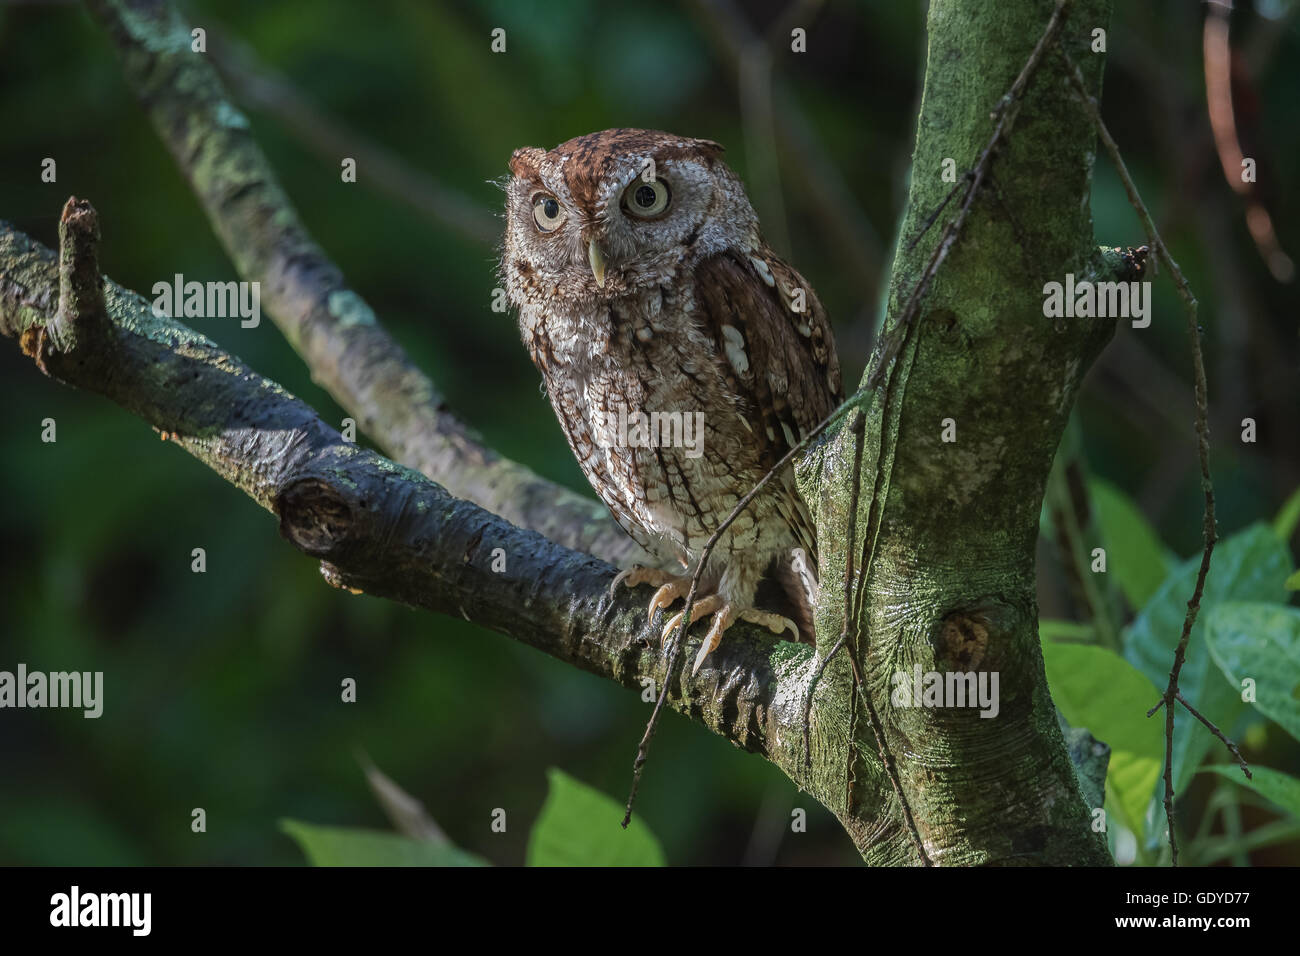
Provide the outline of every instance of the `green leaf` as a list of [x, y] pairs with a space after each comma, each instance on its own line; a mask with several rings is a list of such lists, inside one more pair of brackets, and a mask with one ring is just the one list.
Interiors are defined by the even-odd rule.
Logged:
[[1283, 809], [1292, 816], [1300, 818], [1300, 779], [1270, 768], [1251, 766], [1252, 778], [1248, 780], [1237, 765], [1207, 765], [1203, 771], [1216, 773], [1254, 791]]
[[1171, 561], [1167, 551], [1154, 530], [1130, 498], [1110, 483], [1094, 478], [1088, 484], [1101, 542], [1106, 551], [1108, 567], [1132, 608], [1142, 608], [1158, 590], [1169, 573]]
[[[1201, 610], [1191, 634], [1179, 688], [1191, 704], [1221, 728], [1231, 726], [1244, 708], [1239, 691], [1225, 680], [1211, 657], [1204, 638], [1206, 617], [1218, 603], [1236, 600], [1285, 600], [1281, 583], [1293, 568], [1289, 551], [1267, 525], [1257, 523], [1222, 541], [1216, 548], [1201, 603]], [[1125, 632], [1125, 657], [1162, 691], [1166, 684], [1201, 560], [1199, 555], [1179, 564]], [[1173, 773], [1175, 792], [1181, 792], [1210, 747], [1219, 745], [1210, 733], [1184, 710], [1176, 714]]]
[[1273, 523], [1274, 532], [1280, 540], [1288, 541], [1300, 520], [1300, 486], [1291, 495], [1278, 511]]
[[664, 856], [658, 841], [644, 822], [635, 816], [626, 830], [620, 826], [625, 810], [609, 797], [555, 768], [548, 770], [549, 793], [530, 835], [527, 851], [527, 866], [664, 866]]
[[1300, 590], [1300, 571], [1297, 571], [1289, 576], [1283, 584], [1286, 589], [1291, 591]]
[[1228, 680], [1229, 686], [1240, 694], [1243, 680], [1252, 679], [1255, 683], [1254, 707], [1283, 727], [1294, 737], [1300, 740], [1300, 610], [1279, 604], [1257, 603], [1227, 603], [1215, 607], [1207, 619], [1207, 640], [1215, 662]]
[[1096, 641], [1095, 630], [1091, 625], [1060, 619], [1039, 619], [1039, 634], [1041, 642], [1052, 642], [1069, 641], [1089, 643]]
[[1138, 835], [1143, 834], [1147, 807], [1162, 766], [1163, 752], [1162, 721], [1146, 718], [1146, 710], [1160, 695], [1152, 683], [1116, 653], [1102, 647], [1044, 642], [1043, 653], [1052, 700], [1072, 727], [1086, 727], [1093, 736], [1110, 746], [1112, 752], [1105, 784], [1124, 825]]
[[388, 832], [366, 829], [315, 825], [290, 819], [280, 820], [280, 829], [295, 840], [311, 864], [318, 866], [489, 866], [486, 860], [450, 845], [418, 840]]

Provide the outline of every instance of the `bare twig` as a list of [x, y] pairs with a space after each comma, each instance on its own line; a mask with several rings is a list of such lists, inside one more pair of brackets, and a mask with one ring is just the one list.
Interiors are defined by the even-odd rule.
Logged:
[[[868, 303], [875, 301], [884, 254], [884, 244], [831, 159], [798, 103], [777, 76], [771, 76], [772, 126], [778, 143], [796, 173], [788, 178], [806, 191], [809, 207], [825, 226], [831, 239], [830, 252], [842, 255], [845, 267], [863, 283], [862, 300]], [[735, 0], [685, 0], [684, 4], [703, 28], [707, 37], [740, 86], [745, 73], [745, 57], [760, 49], [775, 49], [775, 38], [770, 47], [753, 27]], [[788, 45], [788, 29], [784, 35]]]
[[1242, 176], [1244, 158], [1239, 139], [1232, 94], [1232, 53], [1229, 37], [1232, 0], [1208, 0], [1203, 28], [1203, 54], [1207, 109], [1216, 149], [1227, 185], [1246, 200], [1246, 224], [1261, 257], [1277, 281], [1287, 283], [1294, 278], [1295, 264], [1281, 246], [1270, 215], [1259, 197], [1252, 181], [1248, 183]]
[[1165, 709], [1165, 729], [1164, 804], [1168, 826], [1172, 865], [1178, 865], [1178, 850], [1174, 814], [1173, 759], [1174, 703], [1179, 694], [1178, 682], [1192, 630], [1198, 615], [1217, 534], [1214, 491], [1210, 473], [1207, 383], [1201, 346], [1197, 303], [1181, 270], [1170, 254], [1134, 184], [1117, 145], [1103, 121], [1095, 98], [1089, 95], [1081, 72], [1065, 51], [1060, 50], [1067, 69], [1067, 76], [1109, 155], [1148, 237], [1149, 245], [1168, 269], [1184, 304], [1193, 366], [1198, 452], [1204, 501], [1203, 528], [1204, 547], [1192, 595], [1188, 602], [1183, 628], [1175, 652], [1166, 690], [1160, 701], [1147, 714], [1152, 716], [1162, 705]]
[[1254, 779], [1249, 766], [1236, 744], [1224, 735], [1220, 729], [1211, 721], [1203, 715], [1188, 701], [1180, 691], [1177, 695], [1177, 700], [1215, 736], [1226, 746], [1233, 755], [1247, 779]]
[[929, 230], [952, 199], [963, 187], [967, 187], [974, 175], [972, 171], [967, 171], [960, 180], [956, 181], [940, 203], [926, 218], [921, 224], [917, 232], [907, 244], [905, 251], [910, 253]]
[[398, 832], [414, 839], [440, 846], [446, 846], [451, 843], [445, 832], [430, 815], [422, 802], [407, 792], [378, 768], [364, 751], [358, 751], [357, 757], [374, 796]]
[[882, 724], [869, 694], [864, 691], [861, 696], [866, 709], [877, 749], [897, 800], [909, 835], [921, 859], [923, 866], [930, 867], [934, 865], [926, 851], [912, 812], [901, 785], [896, 764], [896, 759], [887, 744]]

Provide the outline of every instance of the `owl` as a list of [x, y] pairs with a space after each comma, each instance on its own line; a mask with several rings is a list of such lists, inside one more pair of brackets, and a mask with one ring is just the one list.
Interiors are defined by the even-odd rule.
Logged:
[[[736, 505], [783, 456], [843, 400], [840, 372], [829, 321], [811, 286], [767, 246], [741, 181], [722, 159], [723, 147], [712, 141], [638, 129], [612, 129], [572, 139], [551, 150], [520, 148], [510, 158], [501, 275], [521, 333], [570, 446], [589, 482], [622, 528], [660, 563], [623, 570], [610, 587], [654, 585], [649, 616], [685, 597], [703, 547]], [[818, 552], [813, 523], [788, 465], [722, 534], [706, 566], [691, 618], [711, 622], [694, 664], [695, 672], [737, 619], [811, 641]], [[761, 584], [769, 598], [765, 609], [755, 606]], [[662, 629], [665, 636], [680, 623], [680, 612]]]

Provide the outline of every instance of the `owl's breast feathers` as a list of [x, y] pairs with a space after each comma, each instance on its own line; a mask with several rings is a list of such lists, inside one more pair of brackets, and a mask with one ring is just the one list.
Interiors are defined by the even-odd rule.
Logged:
[[[541, 308], [523, 322], [526, 343], [546, 381], [550, 398], [583, 471], [621, 525], [651, 551], [671, 523], [682, 531], [670, 536], [693, 551], [731, 507], [718, 500], [720, 511], [709, 520], [699, 507], [716, 489], [736, 498], [748, 492], [776, 463], [843, 400], [840, 371], [829, 321], [815, 293], [799, 273], [762, 246], [752, 253], [727, 251], [705, 257], [676, 276], [674, 293], [653, 294], [655, 309], [648, 309], [645, 295], [572, 311]], [[721, 445], [695, 459], [667, 450], [622, 449], [617, 455], [600, 440], [594, 414], [620, 406], [649, 412], [675, 407], [705, 412], [710, 440]], [[811, 520], [788, 475], [765, 491], [766, 505], [750, 506], [786, 523], [792, 543], [804, 548], [814, 568], [818, 552]], [[676, 508], [696, 513], [668, 523], [662, 512]], [[752, 514], [733, 527], [738, 531], [750, 522]]]

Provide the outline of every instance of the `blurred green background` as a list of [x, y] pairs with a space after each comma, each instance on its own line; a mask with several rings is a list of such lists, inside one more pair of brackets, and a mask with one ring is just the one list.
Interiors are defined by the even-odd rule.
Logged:
[[[360, 750], [418, 799], [459, 845], [498, 864], [520, 864], [553, 765], [621, 801], [649, 708], [637, 696], [458, 620], [438, 618], [328, 588], [313, 563], [280, 540], [271, 517], [122, 410], [49, 381], [9, 343], [0, 352], [0, 565], [0, 668], [103, 670], [106, 701], [99, 721], [72, 711], [0, 712], [0, 864], [294, 864], [304, 859], [277, 820], [388, 828], [356, 760]], [[469, 2], [207, 2], [184, 3], [187, 19], [208, 29], [211, 49], [306, 225], [457, 411], [494, 447], [553, 479], [586, 490], [509, 316], [491, 312], [501, 178], [511, 151], [617, 125], [659, 128], [723, 142], [774, 243], [812, 281], [835, 322], [847, 382], [863, 370], [907, 173], [924, 51], [922, 2], [735, 3]], [[1226, 186], [1206, 119], [1199, 6], [1178, 0], [1118, 4], [1110, 29], [1103, 112], [1146, 199], [1200, 300], [1212, 400], [1213, 461], [1224, 533], [1272, 516], [1300, 482], [1295, 286], [1272, 277], [1246, 228], [1243, 203]], [[53, 246], [59, 209], [69, 194], [91, 199], [102, 217], [101, 268], [119, 283], [143, 292], [178, 272], [201, 281], [237, 278], [178, 172], [124, 83], [110, 45], [77, 3], [0, 3], [0, 217]], [[847, 864], [859, 858], [835, 821], [773, 768], [669, 714], [657, 737], [637, 806], [673, 864]], [[1154, 326], [1140, 335], [1122, 327], [1090, 378], [1078, 411], [1086, 468], [1125, 491], [1178, 556], [1199, 549], [1200, 511], [1185, 330], [1171, 282], [1156, 281]], [[1233, 17], [1239, 137], [1260, 166], [1258, 193], [1287, 250], [1299, 251], [1300, 23], [1293, 2], [1243, 3]], [[227, 320], [198, 321], [198, 328], [338, 422], [343, 416], [268, 321], [248, 331]], [[460, 226], [429, 212], [362, 161], [356, 185], [340, 183], [339, 158], [378, 148], [457, 199]], [[1137, 246], [1143, 238], [1117, 179], [1100, 157], [1093, 200], [1099, 242]], [[1300, 744], [1250, 716], [1240, 727], [1252, 759], [1296, 773]], [[1041, 548], [1042, 616], [1079, 619], [1054, 550]], [[735, 56], [769, 34], [772, 95], [761, 71], [739, 71]], [[1253, 863], [1300, 862], [1300, 841], [1255, 852]], [[1217, 783], [1198, 776], [1185, 799], [1194, 822]], [[1277, 818], [1267, 806], [1244, 805], [1246, 829]], [[809, 53], [789, 53], [790, 27], [805, 26]], [[1237, 441], [1244, 416], [1258, 420], [1258, 443]], [[339, 702], [342, 678], [358, 680], [358, 703]], [[58, 160], [57, 184], [39, 182], [42, 158]], [[206, 808], [207, 834], [190, 832], [191, 808]], [[57, 419], [58, 443], [40, 442], [40, 421]], [[794, 807], [808, 810], [807, 833], [789, 832]], [[190, 572], [193, 547], [207, 549], [207, 573]], [[505, 28], [507, 52], [490, 52], [490, 31]], [[508, 811], [506, 833], [489, 830], [492, 809]]]

